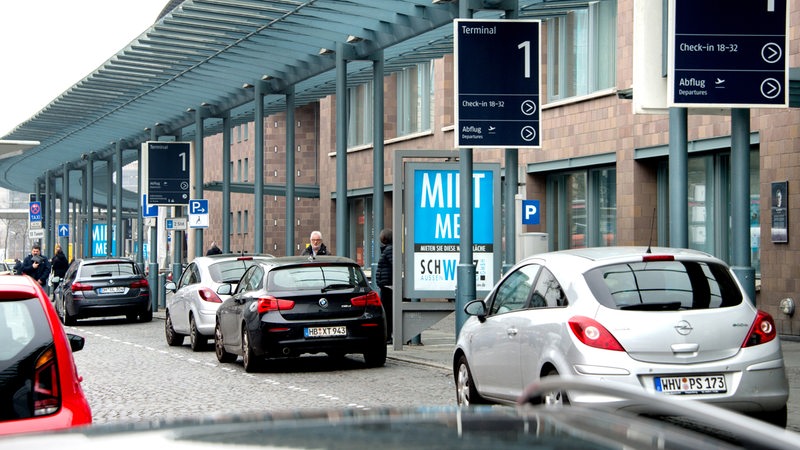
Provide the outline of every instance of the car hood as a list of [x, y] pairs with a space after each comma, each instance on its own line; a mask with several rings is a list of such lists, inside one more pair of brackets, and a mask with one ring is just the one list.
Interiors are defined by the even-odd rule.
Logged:
[[755, 318], [755, 311], [741, 305], [736, 307], [701, 310], [677, 311], [623, 311], [604, 308], [599, 309], [596, 318], [619, 342], [631, 358], [642, 362], [676, 364], [692, 364], [715, 361], [732, 357], [739, 352]]

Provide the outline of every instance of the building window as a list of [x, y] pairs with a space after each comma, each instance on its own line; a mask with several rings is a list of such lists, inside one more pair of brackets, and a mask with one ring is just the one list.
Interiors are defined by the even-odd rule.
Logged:
[[242, 160], [240, 159], [238, 160], [237, 161], [237, 174], [236, 181], [238, 182], [242, 182], [243, 178], [242, 177]]
[[[234, 219], [234, 215], [233, 212], [230, 212], [229, 217], [229, 224], [232, 224]], [[229, 235], [233, 236], [234, 232], [233, 227], [229, 228]]]
[[564, 15], [546, 20], [547, 32], [548, 101], [553, 101], [590, 94], [596, 91], [613, 87], [615, 82], [616, 16], [617, 0], [603, 0], [591, 3], [584, 9], [573, 10]]
[[249, 231], [249, 210], [245, 210], [244, 212], [243, 227], [243, 231], [246, 235]]
[[249, 138], [249, 124], [242, 124], [242, 135], [243, 135], [242, 139], [246, 142]]
[[590, 168], [592, 169], [550, 174], [547, 179], [547, 205], [553, 205], [553, 210], [548, 209], [547, 219], [548, 229], [552, 230], [551, 243], [558, 249], [577, 248], [616, 245], [616, 170], [612, 168]]
[[247, 182], [249, 177], [249, 158], [245, 158], [244, 160], [243, 175], [242, 173], [243, 178], [242, 179], [243, 182]]
[[373, 83], [372, 81], [348, 89], [348, 140], [347, 147], [353, 147], [371, 144], [373, 139]]
[[431, 130], [431, 111], [434, 95], [433, 84], [433, 63], [425, 62], [405, 69], [398, 73], [397, 78], [397, 135], [401, 136]]
[[236, 226], [237, 234], [242, 234], [242, 213], [243, 212], [239, 211], [237, 213], [237, 221]]

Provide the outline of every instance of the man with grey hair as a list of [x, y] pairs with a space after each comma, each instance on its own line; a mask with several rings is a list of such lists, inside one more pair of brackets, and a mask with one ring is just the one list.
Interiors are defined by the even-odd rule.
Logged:
[[300, 255], [309, 256], [329, 255], [327, 248], [322, 240], [322, 235], [320, 231], [315, 230], [311, 232], [310, 237], [310, 243], [306, 245], [304, 250]]

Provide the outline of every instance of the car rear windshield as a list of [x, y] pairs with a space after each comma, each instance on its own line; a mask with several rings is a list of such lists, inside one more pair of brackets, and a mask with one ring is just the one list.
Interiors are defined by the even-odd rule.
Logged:
[[268, 287], [269, 291], [298, 290], [318, 290], [316, 291], [367, 287], [367, 283], [363, 273], [360, 268], [354, 265], [330, 265], [326, 266], [302, 266], [276, 269], [269, 272]]
[[40, 377], [47, 376], [46, 372], [40, 373], [35, 363], [43, 353], [53, 345], [53, 340], [45, 314], [37, 298], [24, 300], [0, 301], [0, 421], [34, 417], [34, 390], [37, 386], [47, 384]]
[[727, 268], [717, 264], [694, 261], [667, 261], [638, 262], [605, 266], [594, 269], [586, 273], [585, 277], [594, 295], [600, 303], [608, 307], [623, 310], [647, 310], [651, 311], [689, 309], [707, 309], [733, 306], [742, 303], [743, 296]]
[[136, 268], [132, 262], [102, 262], [96, 263], [85, 264], [80, 270], [80, 277], [100, 277], [127, 276], [137, 274]]
[[218, 262], [210, 265], [208, 270], [212, 280], [217, 283], [233, 283], [238, 282], [246, 270], [251, 266], [257, 262], [257, 261], [251, 258], [245, 258]]

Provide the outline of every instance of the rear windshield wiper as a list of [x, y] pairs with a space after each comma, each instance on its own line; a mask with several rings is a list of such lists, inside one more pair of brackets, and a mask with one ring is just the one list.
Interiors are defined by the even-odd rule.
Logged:
[[621, 310], [628, 310], [651, 311], [668, 311], [677, 310], [681, 309], [681, 302], [665, 302], [663, 303], [646, 303], [626, 305], [618, 307]]
[[99, 273], [95, 273], [90, 276], [92, 277], [111, 277], [113, 273], [109, 272], [101, 272]]
[[324, 287], [324, 288], [320, 291], [325, 292], [332, 290], [346, 289], [351, 288], [355, 288], [356, 286], [352, 284], [346, 283], [334, 283]]

